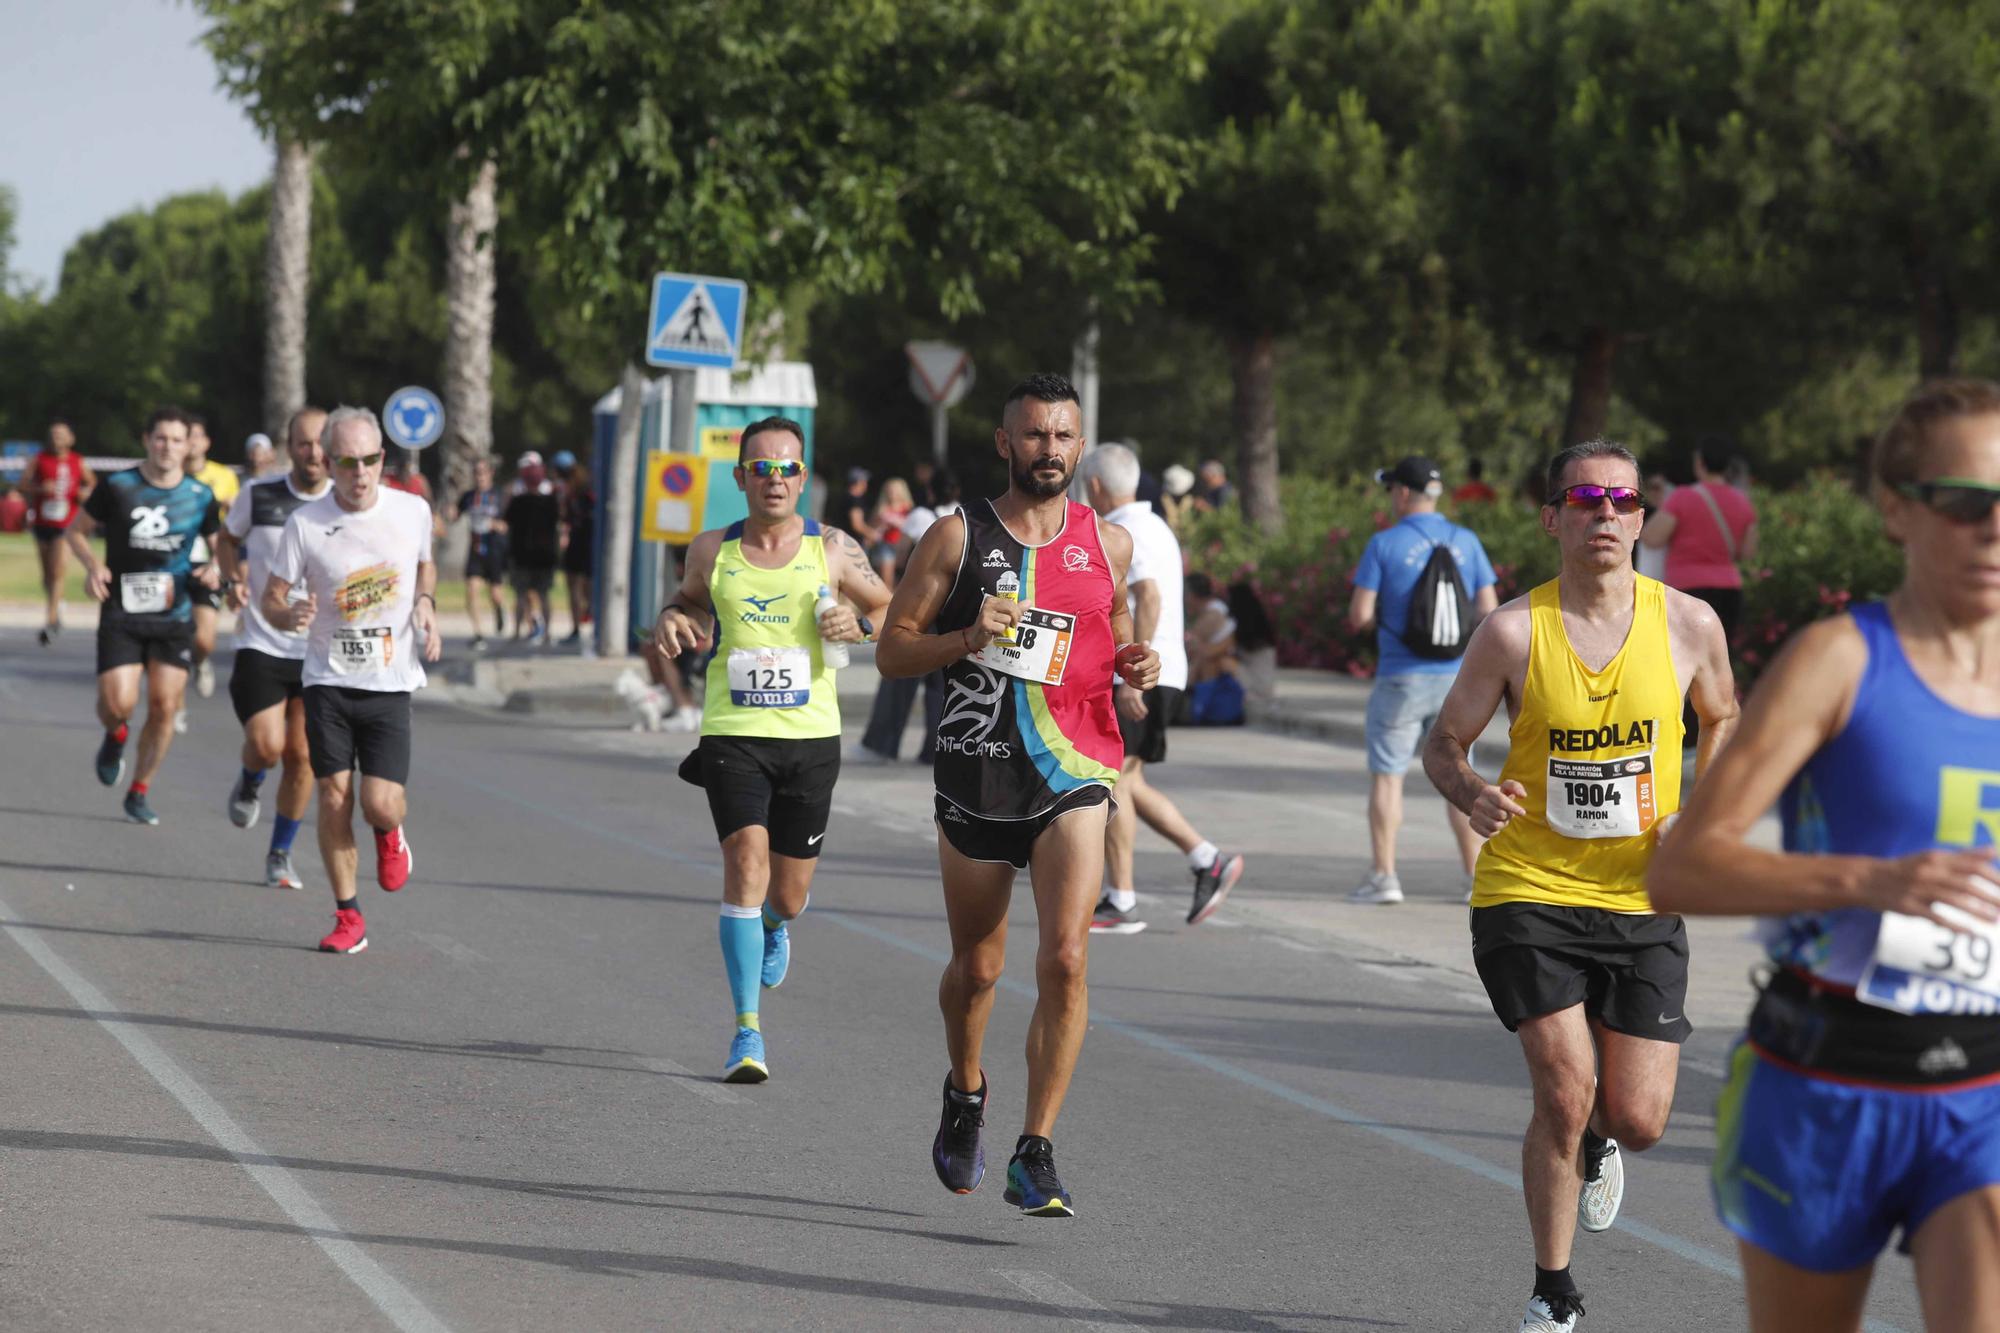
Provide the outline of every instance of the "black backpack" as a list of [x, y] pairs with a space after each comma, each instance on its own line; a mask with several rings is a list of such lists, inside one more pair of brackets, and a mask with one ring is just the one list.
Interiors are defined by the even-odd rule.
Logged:
[[1473, 608], [1454, 556], [1446, 541], [1435, 544], [1412, 592], [1402, 641], [1415, 657], [1433, 660], [1453, 660], [1463, 655], [1473, 627]]

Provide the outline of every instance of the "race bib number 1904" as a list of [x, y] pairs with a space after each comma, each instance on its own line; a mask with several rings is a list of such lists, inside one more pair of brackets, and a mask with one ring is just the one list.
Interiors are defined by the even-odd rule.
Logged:
[[1546, 809], [1547, 826], [1561, 835], [1582, 840], [1635, 837], [1651, 828], [1657, 817], [1651, 752], [1605, 761], [1582, 761], [1551, 757], [1548, 767]]

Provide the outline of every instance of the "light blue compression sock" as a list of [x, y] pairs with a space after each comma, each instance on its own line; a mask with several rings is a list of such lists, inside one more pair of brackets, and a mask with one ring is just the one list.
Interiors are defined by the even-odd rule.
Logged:
[[758, 1014], [763, 946], [762, 912], [760, 908], [722, 904], [719, 925], [719, 937], [725, 968], [739, 1027], [760, 1028]]
[[297, 832], [301, 825], [302, 820], [292, 819], [279, 814], [274, 817], [270, 851], [290, 851]]

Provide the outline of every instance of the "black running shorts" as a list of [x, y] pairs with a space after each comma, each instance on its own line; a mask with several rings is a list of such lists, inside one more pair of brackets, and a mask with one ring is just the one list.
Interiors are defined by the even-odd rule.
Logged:
[[512, 586], [518, 591], [533, 591], [546, 594], [551, 590], [554, 578], [554, 565], [529, 565], [516, 562], [511, 567]]
[[192, 619], [132, 617], [102, 614], [97, 633], [97, 673], [101, 674], [118, 667], [140, 664], [150, 667], [171, 667], [186, 671], [192, 667], [193, 628]]
[[1685, 1014], [1689, 952], [1684, 923], [1678, 915], [1629, 914], [1527, 902], [1508, 902], [1471, 910], [1474, 962], [1497, 1015], [1510, 1032], [1525, 1020], [1583, 1004], [1587, 1015], [1629, 1037], [1683, 1043], [1694, 1031]]
[[475, 543], [467, 556], [466, 579], [480, 579], [496, 586], [504, 585], [507, 581], [508, 560], [505, 542], [495, 539], [483, 550]]
[[1151, 764], [1161, 763], [1166, 759], [1168, 723], [1178, 707], [1182, 691], [1173, 687], [1157, 686], [1143, 694], [1148, 716], [1137, 721], [1126, 718], [1122, 712], [1118, 714], [1124, 755]]
[[706, 736], [679, 767], [681, 778], [705, 789], [719, 841], [750, 825], [767, 828], [771, 852], [800, 860], [819, 857], [830, 818], [832, 793], [840, 770], [840, 736], [799, 739]]
[[1110, 803], [1111, 789], [1101, 784], [1093, 783], [1065, 794], [1046, 810], [1029, 818], [1014, 820], [989, 819], [966, 812], [939, 793], [935, 799], [935, 820], [947, 842], [961, 855], [972, 861], [1009, 864], [1018, 869], [1027, 868], [1035, 842], [1061, 816]]
[[229, 694], [239, 723], [246, 723], [252, 717], [268, 709], [302, 697], [302, 660], [279, 657], [253, 649], [241, 648], [236, 653], [229, 684]]
[[306, 729], [313, 774], [321, 779], [359, 769], [363, 775], [406, 785], [411, 761], [412, 739], [409, 693], [371, 691], [344, 687], [315, 685], [304, 689]]

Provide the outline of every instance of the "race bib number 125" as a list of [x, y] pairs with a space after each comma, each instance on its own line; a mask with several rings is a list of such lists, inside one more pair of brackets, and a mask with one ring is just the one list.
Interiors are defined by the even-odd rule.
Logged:
[[812, 680], [812, 655], [809, 649], [801, 647], [770, 647], [732, 649], [726, 662], [732, 704], [740, 707], [763, 708], [799, 708], [809, 703]]

